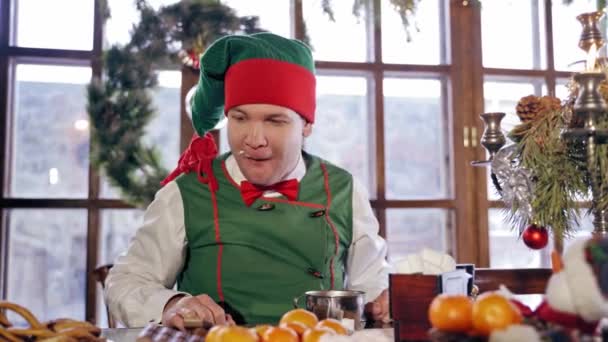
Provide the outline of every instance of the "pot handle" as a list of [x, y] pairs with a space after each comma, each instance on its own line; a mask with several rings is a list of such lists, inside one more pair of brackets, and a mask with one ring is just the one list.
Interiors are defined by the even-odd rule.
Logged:
[[295, 309], [299, 308], [299, 300], [306, 294], [302, 294], [302, 295], [293, 298], [293, 305]]

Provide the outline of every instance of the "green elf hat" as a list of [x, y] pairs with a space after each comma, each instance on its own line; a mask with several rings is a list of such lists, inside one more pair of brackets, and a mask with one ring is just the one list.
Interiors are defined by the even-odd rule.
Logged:
[[215, 127], [226, 111], [236, 106], [246, 104], [274, 104], [292, 109], [310, 123], [314, 122], [316, 95], [315, 91], [316, 83], [313, 58], [309, 47], [300, 41], [286, 38], [270, 33], [258, 33], [250, 35], [232, 35], [221, 38], [210, 45], [201, 58], [200, 80], [192, 100], [192, 119], [195, 130], [201, 136]]

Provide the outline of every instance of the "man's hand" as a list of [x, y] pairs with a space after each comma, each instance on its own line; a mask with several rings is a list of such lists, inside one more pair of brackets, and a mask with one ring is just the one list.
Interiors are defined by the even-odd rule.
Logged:
[[173, 327], [183, 331], [185, 330], [184, 324], [184, 320], [193, 319], [197, 319], [211, 323], [214, 325], [219, 324], [235, 324], [230, 315], [225, 314], [224, 310], [207, 295], [204, 294], [192, 297], [178, 296], [172, 298], [165, 306], [162, 317], [162, 324], [169, 327]]
[[380, 321], [384, 323], [390, 322], [389, 303], [388, 289], [385, 289], [374, 301], [370, 302], [365, 305], [365, 312], [368, 318], [376, 321]]

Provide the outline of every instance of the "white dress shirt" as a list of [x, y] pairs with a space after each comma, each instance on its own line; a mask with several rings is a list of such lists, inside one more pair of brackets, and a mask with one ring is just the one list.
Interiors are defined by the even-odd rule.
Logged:
[[[144, 214], [144, 222], [131, 241], [127, 252], [117, 258], [106, 280], [105, 300], [113, 317], [129, 327], [141, 327], [150, 322], [159, 322], [162, 316], [162, 312], [167, 301], [180, 292], [173, 290], [178, 275], [183, 267], [187, 248], [183, 203], [178, 185], [172, 181], [159, 190]], [[356, 179], [353, 183], [352, 205], [353, 209], [353, 231], [351, 244], [349, 248], [346, 269], [346, 288], [366, 292], [366, 301], [373, 301], [388, 285], [389, 264], [385, 261], [387, 250], [386, 243], [378, 234], [379, 227], [370, 205], [368, 195], [364, 187]], [[245, 179], [233, 156], [229, 156], [224, 163], [229, 174], [238, 185]], [[296, 167], [285, 179], [296, 179], [301, 180], [306, 172], [305, 162], [301, 157]], [[277, 192], [269, 191], [263, 196], [281, 196]]]

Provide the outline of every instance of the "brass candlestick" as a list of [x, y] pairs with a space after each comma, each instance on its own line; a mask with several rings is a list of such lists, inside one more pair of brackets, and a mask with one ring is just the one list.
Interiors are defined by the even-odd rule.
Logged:
[[603, 185], [606, 180], [600, 173], [600, 166], [597, 160], [597, 149], [598, 145], [607, 143], [608, 130], [602, 130], [598, 128], [597, 123], [600, 118], [604, 118], [608, 107], [598, 90], [600, 82], [606, 79], [605, 74], [601, 72], [584, 72], [575, 75], [574, 78], [580, 87], [580, 93], [574, 105], [574, 116], [573, 120], [584, 122], [584, 126], [579, 128], [572, 128], [565, 130], [562, 134], [563, 139], [583, 141], [586, 151], [586, 156], [587, 170], [592, 196], [592, 211], [594, 215], [593, 226], [594, 224], [594, 235], [608, 236], [608, 210], [598, 207], [598, 202], [607, 195]]
[[499, 112], [482, 113], [480, 116], [484, 123], [484, 131], [480, 141], [481, 145], [488, 151], [490, 155], [488, 160], [478, 161], [474, 161], [470, 164], [474, 166], [485, 166], [490, 164], [496, 154], [506, 143], [506, 139], [501, 129], [501, 120], [505, 117], [505, 113]]
[[597, 25], [603, 16], [603, 11], [597, 11], [595, 12], [583, 13], [575, 18], [582, 24], [583, 28], [579, 41], [579, 47], [586, 52], [590, 52], [589, 51], [594, 44], [597, 49], [604, 45], [604, 39]]
[[588, 53], [588, 59], [586, 67], [588, 71], [576, 74], [573, 79], [578, 83], [580, 91], [574, 105], [574, 115], [573, 120], [584, 123], [583, 127], [579, 127], [567, 129], [561, 134], [563, 138], [572, 141], [582, 141], [586, 150], [587, 173], [592, 197], [592, 210], [594, 217], [593, 223], [594, 227], [593, 235], [608, 237], [608, 208], [600, 208], [598, 203], [608, 195], [605, 184], [608, 180], [600, 172], [600, 166], [597, 159], [597, 151], [598, 145], [607, 143], [608, 137], [608, 130], [598, 128], [598, 120], [605, 120], [608, 106], [599, 92], [601, 82], [607, 80], [604, 72], [594, 71], [596, 59], [595, 53], [603, 46], [605, 42], [597, 26], [598, 22], [603, 17], [603, 12], [598, 12], [580, 14], [577, 18], [581, 23], [583, 28], [579, 43], [579, 47]]

